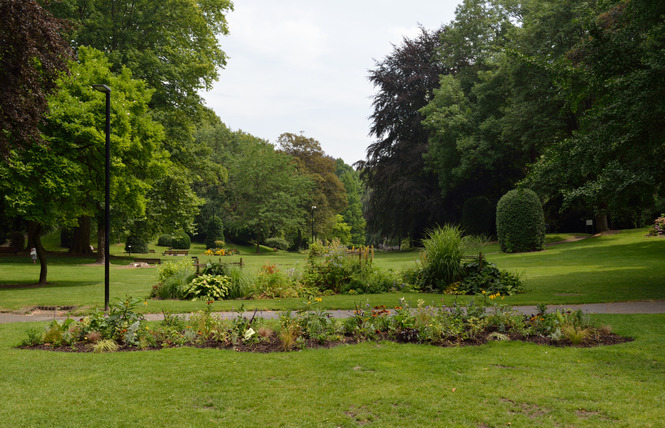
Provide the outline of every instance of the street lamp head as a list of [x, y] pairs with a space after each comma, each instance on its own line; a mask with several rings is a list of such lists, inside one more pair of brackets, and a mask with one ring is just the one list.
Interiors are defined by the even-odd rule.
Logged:
[[96, 90], [100, 92], [107, 93], [111, 93], [111, 88], [104, 84], [93, 84], [92, 87]]
[[317, 208], [316, 206], [312, 206], [312, 210], [313, 210]]

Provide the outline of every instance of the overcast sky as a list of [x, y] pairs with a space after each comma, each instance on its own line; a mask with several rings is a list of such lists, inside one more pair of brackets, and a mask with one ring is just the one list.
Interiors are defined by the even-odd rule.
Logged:
[[411, 38], [418, 34], [418, 23], [430, 30], [452, 21], [459, 0], [335, 0], [234, 0], [235, 10], [227, 15], [231, 33], [221, 39], [222, 47], [229, 57], [227, 67], [220, 71], [220, 78], [211, 91], [203, 94], [206, 102], [231, 130], [241, 130], [274, 143], [283, 132], [301, 133], [318, 140], [327, 154], [351, 164], [365, 158], [366, 148], [373, 140], [369, 134], [372, 95], [375, 91], [367, 78], [369, 70], [374, 68], [376, 60], [381, 60], [393, 51], [392, 44], [400, 44], [404, 36]]

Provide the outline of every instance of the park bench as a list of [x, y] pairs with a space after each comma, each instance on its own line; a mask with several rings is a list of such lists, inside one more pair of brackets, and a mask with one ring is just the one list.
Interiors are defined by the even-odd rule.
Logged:
[[190, 250], [178, 249], [170, 249], [168, 250], [164, 250], [166, 251], [162, 254], [165, 256], [169, 255], [176, 256], [181, 256], [179, 255], [187, 256], [189, 251]]
[[134, 258], [134, 262], [137, 263], [157, 264], [161, 264], [161, 259], [157, 258]]
[[19, 250], [18, 248], [14, 247], [0, 247], [0, 254], [18, 254]]

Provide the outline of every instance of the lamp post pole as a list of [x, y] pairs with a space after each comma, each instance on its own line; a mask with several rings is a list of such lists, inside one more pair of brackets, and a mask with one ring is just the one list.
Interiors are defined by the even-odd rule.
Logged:
[[104, 246], [105, 256], [105, 311], [109, 311], [109, 302], [110, 292], [109, 288], [110, 258], [110, 102], [111, 90], [107, 85], [101, 84], [96, 84], [91, 86], [96, 90], [106, 94], [106, 119], [105, 132], [106, 136], [105, 151], [106, 156], [105, 177], [105, 242]]
[[314, 243], [314, 211], [316, 208], [316, 206], [312, 206], [311, 209], [311, 242]]

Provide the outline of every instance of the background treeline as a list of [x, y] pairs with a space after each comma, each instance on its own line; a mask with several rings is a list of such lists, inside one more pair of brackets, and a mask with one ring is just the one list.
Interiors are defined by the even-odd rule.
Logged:
[[665, 175], [665, 3], [658, 0], [564, 0], [490, 1], [466, 0], [457, 8], [455, 21], [433, 31], [423, 28], [418, 38], [406, 39], [372, 69], [369, 76], [378, 91], [374, 98], [371, 133], [377, 140], [369, 147], [366, 160], [357, 163], [367, 186], [365, 209], [369, 236], [373, 241], [418, 239], [435, 224], [460, 223], [475, 232], [494, 233], [494, 208], [501, 196], [518, 185], [534, 189], [543, 201], [549, 230], [585, 231], [585, 219], [595, 219], [596, 230], [643, 226], [665, 209], [662, 186]]
[[[240, 131], [231, 131], [204, 103], [199, 93], [210, 88], [227, 61], [220, 44], [228, 30], [225, 15], [233, 8], [229, 0], [184, 1], [122, 0], [1, 0], [0, 11], [7, 20], [1, 25], [0, 69], [3, 92], [0, 96], [0, 150], [3, 160], [0, 167], [0, 241], [8, 237], [20, 248], [37, 248], [41, 261], [46, 259], [40, 240], [41, 235], [56, 228], [64, 228], [63, 239], [75, 254], [92, 254], [91, 233], [99, 261], [104, 260], [104, 231], [105, 95], [93, 90], [91, 84], [107, 84], [111, 89], [111, 240], [131, 243], [135, 249], [163, 234], [178, 236], [183, 232], [204, 243], [208, 234], [214, 234], [211, 245], [228, 238], [238, 243], [271, 243], [274, 247], [298, 248], [310, 241], [312, 232], [320, 239], [337, 238], [349, 245], [364, 243], [364, 222], [361, 209], [362, 189], [357, 171], [325, 154], [317, 140], [285, 132], [274, 144]], [[27, 231], [28, 243], [22, 240]]]

